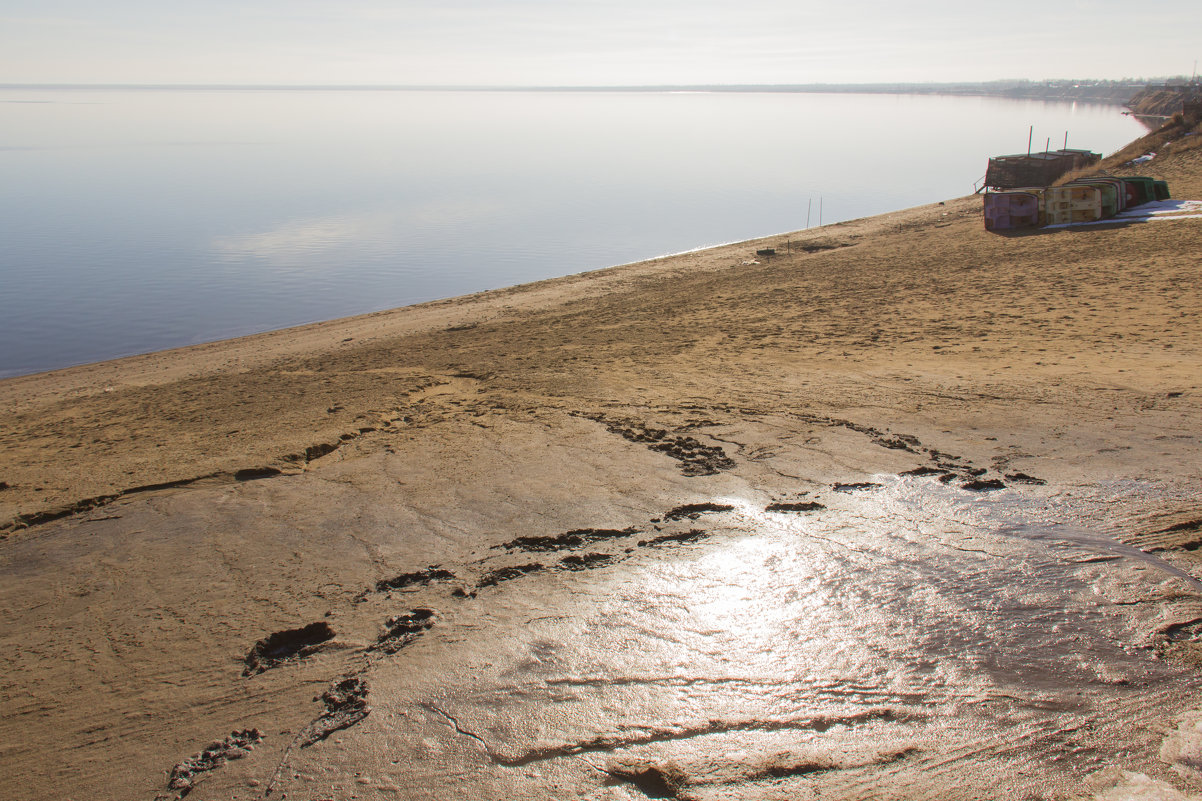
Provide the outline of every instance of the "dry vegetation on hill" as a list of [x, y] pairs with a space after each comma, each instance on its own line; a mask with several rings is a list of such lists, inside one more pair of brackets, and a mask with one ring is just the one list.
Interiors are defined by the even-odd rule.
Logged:
[[[1059, 185], [1081, 178], [1100, 175], [1127, 176], [1141, 175], [1168, 181], [1173, 198], [1194, 199], [1202, 198], [1202, 132], [1202, 121], [1176, 113], [1155, 130], [1130, 143], [1091, 167], [1070, 172], [1055, 182]], [[1148, 154], [1155, 154], [1156, 158], [1139, 165], [1129, 164], [1132, 160]]]

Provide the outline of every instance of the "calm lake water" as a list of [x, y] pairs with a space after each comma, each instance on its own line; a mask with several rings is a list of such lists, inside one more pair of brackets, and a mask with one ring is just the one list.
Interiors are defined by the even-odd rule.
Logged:
[[988, 155], [1026, 151], [1029, 124], [1040, 150], [1047, 142], [1109, 153], [1143, 133], [1141, 125], [1115, 107], [931, 96], [616, 92], [553, 93], [308, 90], [0, 90], [0, 376], [9, 376], [329, 319], [526, 282], [805, 227], [839, 221], [968, 194], [983, 175]]

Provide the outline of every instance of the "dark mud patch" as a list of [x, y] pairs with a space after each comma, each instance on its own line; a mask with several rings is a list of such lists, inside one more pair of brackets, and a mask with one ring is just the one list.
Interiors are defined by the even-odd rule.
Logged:
[[340, 437], [339, 442], [320, 443], [306, 447], [303, 453], [303, 458], [305, 462], [310, 462], [329, 454], [338, 449], [345, 440]]
[[1189, 519], [1170, 526], [1134, 536], [1128, 541], [1147, 552], [1152, 553], [1174, 550], [1194, 552], [1202, 548], [1202, 536], [1197, 536], [1202, 530], [1202, 519]]
[[[961, 457], [931, 448], [926, 450], [934, 464], [930, 467], [923, 467], [901, 473], [904, 476], [937, 476], [940, 481], [946, 484], [950, 484], [956, 480], [971, 481], [985, 475], [988, 471], [984, 468], [975, 467], [969, 462]], [[1034, 479], [1032, 483], [1040, 480]]]
[[656, 547], [666, 545], [692, 543], [708, 537], [708, 535], [705, 531], [698, 529], [690, 529], [690, 531], [667, 534], [647, 540], [642, 540], [637, 543], [642, 547]]
[[947, 475], [948, 471], [938, 468], [924, 466], [901, 472], [899, 475], [903, 476], [922, 477], [940, 476]]
[[305, 657], [319, 650], [322, 644], [332, 639], [335, 635], [334, 631], [326, 622], [317, 622], [298, 629], [292, 629], [274, 633], [258, 641], [244, 659], [244, 669], [242, 675], [248, 677], [259, 674], [284, 662]]
[[610, 432], [618, 435], [631, 442], [644, 444], [650, 450], [661, 453], [680, 462], [681, 473], [688, 476], [714, 475], [721, 471], [735, 468], [735, 463], [720, 446], [709, 446], [690, 436], [683, 435], [635, 421], [609, 419], [602, 415], [581, 415], [603, 425]]
[[248, 755], [255, 745], [262, 741], [264, 735], [256, 728], [233, 732], [222, 740], [213, 742], [199, 753], [173, 766], [168, 777], [168, 789], [177, 793], [176, 798], [181, 799], [188, 795], [206, 774], [225, 765], [228, 761], [239, 759]]
[[623, 529], [605, 529], [589, 528], [572, 530], [558, 535], [518, 537], [497, 547], [509, 550], [521, 550], [531, 552], [544, 552], [575, 549], [599, 541], [625, 537], [640, 533], [635, 527], [630, 527]]
[[388, 618], [385, 622], [383, 631], [369, 650], [379, 651], [389, 655], [394, 654], [419, 637], [435, 624], [436, 612], [427, 608], [416, 608], [409, 613]]
[[765, 509], [766, 512], [791, 513], [802, 513], [822, 510], [826, 508], [824, 504], [814, 501], [808, 501], [806, 502], [775, 502], [768, 505]]
[[561, 566], [569, 570], [581, 570], [592, 569], [606, 566], [613, 563], [616, 559], [613, 555], [601, 553], [590, 553], [582, 556], [578, 555], [570, 555], [561, 560]]
[[895, 435], [891, 436], [885, 435], [874, 439], [875, 443], [887, 449], [902, 450], [914, 452], [915, 446], [919, 445], [919, 441], [914, 437], [902, 435]]
[[837, 483], [831, 486], [833, 491], [843, 493], [851, 493], [881, 489], [883, 485], [879, 483], [869, 482], [856, 482], [852, 483]]
[[1046, 485], [1048, 481], [1020, 472], [1008, 474], [1003, 475], [1006, 480], [1011, 482], [1032, 485]]
[[683, 771], [672, 765], [648, 765], [632, 766], [612, 764], [603, 770], [617, 783], [626, 783], [632, 785], [647, 797], [654, 799], [679, 799], [687, 779]]
[[0, 524], [0, 532], [23, 529], [101, 508], [121, 499], [130, 496], [186, 487], [213, 479], [230, 478], [230, 474], [211, 473], [199, 476], [131, 487], [115, 493], [92, 497], [52, 509], [20, 514], [7, 523]]
[[837, 769], [838, 765], [832, 761], [826, 760], [800, 760], [800, 761], [771, 764], [760, 768], [746, 777], [749, 781], [775, 780], [805, 776]]
[[433, 565], [424, 570], [401, 574], [392, 578], [377, 581], [374, 589], [378, 592], [384, 592], [404, 589], [408, 587], [418, 585], [425, 586], [437, 581], [451, 580], [457, 578], [452, 572], [441, 568], [437, 565]]
[[898, 762], [918, 752], [917, 748], [909, 747], [894, 751], [880, 753], [865, 761], [854, 761], [836, 760], [821, 756], [803, 756], [783, 754], [772, 756], [747, 773], [736, 777], [737, 781], [776, 781], [785, 779], [810, 776], [816, 774], [840, 770], [850, 770], [888, 765]]
[[726, 512], [734, 510], [734, 505], [713, 503], [696, 503], [677, 506], [663, 516], [664, 521], [677, 521], [688, 518], [696, 521], [702, 514]]
[[486, 573], [477, 584], [477, 588], [489, 587], [530, 574], [544, 570], [545, 566], [539, 563], [532, 563], [524, 565], [504, 567]]
[[363, 434], [357, 431], [340, 435], [337, 441], [318, 443], [308, 446], [302, 451], [285, 455], [281, 459], [286, 462], [292, 463], [307, 464], [334, 452], [347, 442], [357, 438]]
[[681, 462], [681, 472], [687, 476], [715, 475], [721, 471], [735, 468], [735, 462], [727, 456], [720, 446], [707, 446], [692, 437], [684, 436], [649, 446], [650, 450], [660, 452]]
[[1202, 548], [1202, 537], [1189, 536], [1202, 531], [1202, 520], [1191, 520], [1173, 525], [1154, 533], [1162, 536], [1163, 544], [1150, 548], [1151, 551], [1175, 550], [1196, 551]]
[[0, 524], [0, 531], [24, 529], [50, 522], [105, 506], [118, 499], [120, 495], [115, 494], [106, 496], [100, 496], [53, 509], [21, 514], [14, 517], [10, 523]]
[[1193, 532], [1202, 531], [1202, 519], [1191, 520], [1169, 526], [1154, 533], [1172, 533]]
[[300, 747], [307, 747], [327, 738], [331, 733], [351, 727], [367, 717], [370, 712], [370, 708], [367, 702], [368, 684], [358, 675], [344, 678], [328, 689], [318, 698], [326, 707], [325, 711], [309, 724], [299, 737]]
[[[888, 707], [877, 707], [842, 716], [820, 715], [808, 718], [723, 720], [711, 719], [693, 724], [675, 724], [669, 727], [649, 726], [609, 733], [602, 733], [583, 741], [541, 745], [517, 756], [505, 756], [489, 749], [490, 756], [495, 763], [507, 767], [519, 767], [562, 757], [595, 752], [613, 752], [635, 746], [695, 739], [706, 736], [745, 731], [777, 732], [782, 731], [802, 731], [823, 733], [836, 726], [852, 726], [879, 720], [888, 721], [909, 718]], [[478, 736], [465, 731], [456, 724], [457, 730], [483, 742]]]
[[798, 249], [803, 252], [809, 254], [855, 246], [856, 243], [848, 241], [816, 241], [814, 242], [799, 244], [795, 246], [790, 245], [790, 249]]
[[999, 479], [975, 479], [967, 482], [960, 485], [962, 489], [977, 492], [995, 491], [1005, 489], [1007, 485]]
[[1198, 617], [1189, 620], [1171, 623], [1157, 629], [1154, 636], [1170, 642], [1193, 641], [1202, 640], [1202, 617]]
[[[749, 783], [778, 782], [838, 771], [857, 770], [894, 764], [918, 752], [918, 748], [910, 747], [901, 750], [879, 753], [866, 760], [837, 759], [821, 754], [806, 755], [783, 753], [773, 754], [750, 763], [746, 761], [707, 760], [703, 771], [692, 772], [670, 761], [664, 762], [627, 758], [612, 759], [601, 770], [611, 778], [604, 783], [611, 786], [620, 783], [631, 784], [649, 799], [691, 799], [699, 797], [697, 791], [703, 791], [701, 797], [710, 797], [714, 789], [737, 787]], [[744, 791], [736, 793], [738, 798], [756, 797]]]
[[866, 425], [856, 423], [848, 420], [811, 415], [802, 415], [800, 419], [815, 424], [836, 427], [841, 427], [864, 435], [880, 447], [893, 450], [902, 450], [916, 454], [920, 452], [921, 442], [915, 437], [909, 435], [895, 434]]
[[256, 467], [237, 470], [233, 475], [234, 480], [238, 482], [244, 482], [267, 478], [275, 477], [281, 475], [282, 471], [273, 467]]
[[1175, 621], [1158, 627], [1150, 638], [1150, 645], [1159, 658], [1187, 666], [1194, 669], [1202, 668], [1202, 617], [1196, 617], [1191, 619]]

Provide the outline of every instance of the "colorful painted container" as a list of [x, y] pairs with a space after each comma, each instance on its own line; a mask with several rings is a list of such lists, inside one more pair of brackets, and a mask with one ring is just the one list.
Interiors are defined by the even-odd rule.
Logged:
[[1129, 208], [1139, 204], [1140, 202], [1139, 198], [1141, 194], [1139, 188], [1136, 184], [1125, 179], [1122, 179], [1125, 195], [1125, 201], [1124, 206]]
[[1038, 218], [1037, 225], [1043, 226], [1046, 222], [1045, 215], [1045, 192], [1047, 187], [1038, 186], [1040, 187], [1021, 187], [1009, 191], [1024, 193], [1033, 195], [1037, 198], [1038, 204]]
[[986, 230], [1010, 230], [1040, 226], [1040, 198], [1032, 192], [1007, 191], [988, 193], [984, 196], [984, 222]]
[[1114, 216], [1122, 209], [1121, 200], [1124, 194], [1121, 182], [1102, 178], [1087, 178], [1068, 182], [1067, 186], [1079, 185], [1096, 187], [1100, 190], [1101, 196], [1102, 217], [1106, 218]]
[[1082, 182], [1086, 182], [1100, 184], [1107, 184], [1113, 187], [1116, 196], [1117, 206], [1116, 211], [1123, 211], [1127, 206], [1128, 188], [1122, 179], [1114, 177], [1100, 176], [1078, 179]]
[[1048, 225], [1080, 222], [1089, 222], [1102, 219], [1102, 195], [1099, 187], [1086, 185], [1068, 185], [1048, 188], [1045, 193], [1045, 218]]
[[1137, 195], [1136, 203], [1130, 205], [1136, 205], [1152, 201], [1156, 199], [1155, 188], [1154, 189], [1155, 180], [1149, 177], [1136, 176], [1132, 177], [1123, 177], [1123, 181], [1135, 187]]

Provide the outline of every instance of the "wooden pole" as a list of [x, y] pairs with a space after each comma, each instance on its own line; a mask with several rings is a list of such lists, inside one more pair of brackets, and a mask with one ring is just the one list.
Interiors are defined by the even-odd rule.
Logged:
[[1029, 131], [1029, 138], [1027, 156], [1029, 157], [1031, 154], [1031, 149], [1033, 134], [1033, 125], [1031, 125]]

